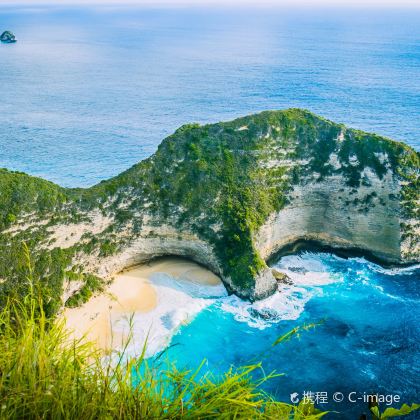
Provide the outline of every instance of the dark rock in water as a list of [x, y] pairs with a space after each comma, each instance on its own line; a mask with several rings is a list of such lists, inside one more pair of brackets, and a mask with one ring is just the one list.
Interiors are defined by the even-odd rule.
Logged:
[[254, 308], [250, 308], [249, 307], [248, 312], [252, 317], [268, 321], [275, 321], [279, 319], [279, 315], [276, 311], [268, 309], [269, 308], [263, 308], [258, 310]]
[[284, 283], [282, 284], [292, 285], [293, 283], [289, 276], [286, 274], [275, 269], [272, 269], [272, 273], [274, 278], [275, 278], [278, 283]]
[[12, 32], [8, 31], [4, 31], [0, 37], [0, 41], [4, 43], [14, 43], [16, 42], [16, 38], [14, 34]]
[[308, 270], [303, 267], [289, 267], [288, 269], [293, 272], [297, 273], [304, 274], [308, 273]]

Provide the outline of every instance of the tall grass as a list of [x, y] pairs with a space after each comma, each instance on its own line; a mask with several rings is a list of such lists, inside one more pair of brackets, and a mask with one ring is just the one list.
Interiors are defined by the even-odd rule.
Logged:
[[230, 370], [219, 378], [200, 371], [200, 367], [195, 371], [180, 371], [173, 365], [155, 365], [146, 361], [143, 354], [140, 358], [131, 359], [123, 352], [117, 357], [105, 357], [92, 344], [85, 341], [71, 339], [62, 321], [48, 319], [43, 310], [43, 296], [38, 283], [34, 281], [28, 257], [28, 269], [29, 295], [23, 299], [10, 299], [0, 312], [0, 419], [7, 419], [166, 419], [256, 418], [295, 419], [314, 419], [322, 417], [325, 413], [317, 412], [311, 404], [302, 404], [298, 407], [277, 401], [261, 390], [260, 385], [275, 375], [266, 375], [259, 381], [252, 380], [252, 373], [261, 368], [258, 364]]

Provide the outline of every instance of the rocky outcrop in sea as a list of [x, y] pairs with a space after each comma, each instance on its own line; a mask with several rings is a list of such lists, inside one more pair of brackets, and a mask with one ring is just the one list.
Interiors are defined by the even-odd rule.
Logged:
[[16, 42], [16, 38], [14, 34], [10, 31], [5, 31], [1, 34], [0, 39], [0, 41], [3, 43], [14, 43]]

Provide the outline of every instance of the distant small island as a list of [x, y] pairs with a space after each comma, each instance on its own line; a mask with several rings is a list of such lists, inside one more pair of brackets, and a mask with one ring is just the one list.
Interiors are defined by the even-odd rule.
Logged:
[[0, 41], [3, 43], [14, 43], [17, 41], [15, 35], [10, 31], [7, 30], [3, 32], [0, 37]]

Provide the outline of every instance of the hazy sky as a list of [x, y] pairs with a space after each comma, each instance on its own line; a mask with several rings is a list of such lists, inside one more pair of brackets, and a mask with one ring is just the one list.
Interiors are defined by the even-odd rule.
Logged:
[[13, 0], [0, 0], [0, 4], [52, 4], [56, 5], [65, 4], [102, 4], [106, 5], [113, 4], [121, 4], [174, 5], [228, 5], [245, 5], [249, 6], [270, 5], [332, 5], [337, 6], [341, 5], [366, 6], [375, 6], [379, 7], [388, 6], [420, 6], [420, 0]]

